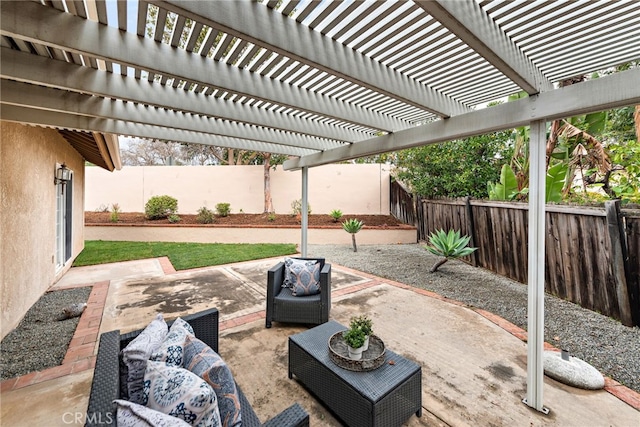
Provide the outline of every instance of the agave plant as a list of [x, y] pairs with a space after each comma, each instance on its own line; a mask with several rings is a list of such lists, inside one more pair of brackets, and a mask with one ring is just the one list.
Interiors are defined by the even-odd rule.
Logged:
[[442, 265], [450, 259], [453, 259], [469, 255], [478, 248], [471, 248], [467, 246], [470, 240], [469, 236], [461, 236], [459, 231], [455, 230], [449, 230], [448, 234], [442, 230], [438, 230], [434, 233], [431, 233], [429, 240], [430, 245], [424, 247], [431, 253], [435, 255], [444, 257], [444, 259], [440, 260], [431, 268], [430, 272], [434, 272]]
[[355, 234], [360, 231], [364, 223], [357, 219], [353, 218], [345, 221], [342, 224], [343, 229], [352, 235], [352, 240], [354, 252], [357, 252], [357, 248]]

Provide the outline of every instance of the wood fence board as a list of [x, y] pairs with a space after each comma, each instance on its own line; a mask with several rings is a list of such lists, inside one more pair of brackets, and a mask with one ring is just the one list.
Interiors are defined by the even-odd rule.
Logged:
[[554, 215], [548, 215], [546, 223], [546, 262], [545, 275], [546, 291], [550, 293], [566, 299], [568, 298], [566, 286], [564, 286], [564, 281], [558, 278], [557, 272], [559, 269], [559, 263], [561, 259], [561, 254], [559, 233], [556, 219]]

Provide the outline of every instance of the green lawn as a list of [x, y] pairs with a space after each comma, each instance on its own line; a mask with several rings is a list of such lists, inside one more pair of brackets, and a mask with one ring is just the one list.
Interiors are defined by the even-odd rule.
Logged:
[[296, 244], [218, 244], [155, 242], [101, 241], [85, 241], [85, 248], [76, 259], [72, 266], [82, 266], [167, 256], [171, 261], [176, 270], [180, 270], [238, 262], [293, 254], [297, 253]]

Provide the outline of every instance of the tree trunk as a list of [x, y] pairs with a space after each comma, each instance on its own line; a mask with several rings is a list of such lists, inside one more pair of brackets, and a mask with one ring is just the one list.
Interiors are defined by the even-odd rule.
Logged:
[[551, 156], [558, 142], [559, 130], [562, 126], [561, 120], [554, 120], [551, 125], [550, 129], [549, 140], [547, 141], [546, 154], [546, 169], [548, 169]]
[[446, 258], [444, 258], [436, 263], [431, 269], [430, 272], [432, 273], [436, 272], [437, 269], [442, 265], [448, 261], [448, 258], [444, 257]]
[[263, 213], [269, 213], [274, 212], [273, 204], [271, 195], [270, 182], [270, 169], [271, 153], [266, 153], [264, 156], [263, 170], [264, 176], [264, 209]]
[[352, 233], [352, 242], [354, 250], [354, 252], [357, 252], [356, 238], [355, 233]]

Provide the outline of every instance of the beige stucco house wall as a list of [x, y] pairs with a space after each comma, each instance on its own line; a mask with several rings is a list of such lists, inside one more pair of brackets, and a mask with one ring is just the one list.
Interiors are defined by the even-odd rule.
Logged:
[[[123, 212], [143, 212], [146, 201], [153, 196], [166, 194], [178, 199], [179, 214], [194, 214], [203, 206], [213, 210], [216, 204], [223, 202], [231, 204], [232, 213], [263, 213], [264, 202], [263, 166], [253, 166], [143, 166], [125, 167], [113, 173], [97, 167], [87, 168], [85, 210], [91, 211], [117, 203]], [[308, 174], [308, 196], [313, 214], [327, 214], [336, 208], [347, 214], [370, 214], [389, 215], [390, 166], [380, 164], [335, 164], [311, 168]], [[280, 166], [270, 173], [273, 205], [276, 213], [291, 213], [291, 203], [301, 198], [301, 171], [284, 171]]]
[[[0, 120], [0, 293], [1, 313], [0, 334], [3, 339], [17, 325], [28, 310], [69, 267], [84, 246], [84, 183], [85, 158], [56, 130], [19, 124]], [[54, 182], [55, 167], [63, 163], [73, 172], [71, 207], [71, 256], [62, 266], [56, 266], [56, 195], [58, 190]]]

